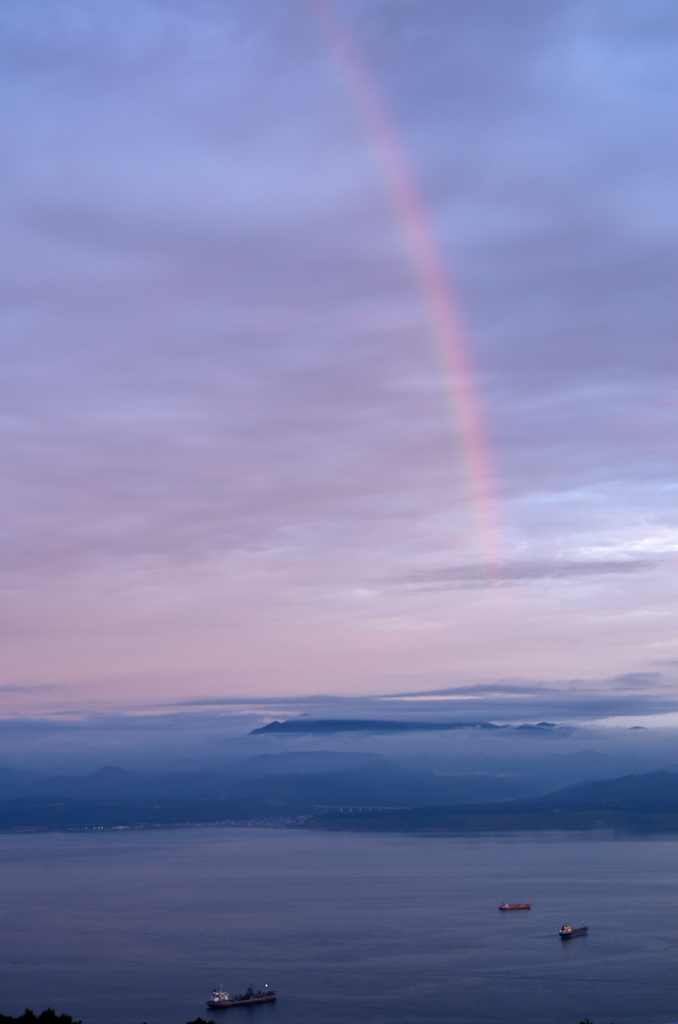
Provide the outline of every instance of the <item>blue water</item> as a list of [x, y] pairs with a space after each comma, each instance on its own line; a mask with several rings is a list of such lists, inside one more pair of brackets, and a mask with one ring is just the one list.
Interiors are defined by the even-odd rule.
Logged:
[[[548, 834], [510, 837], [431, 837], [208, 828], [180, 830], [0, 836], [0, 1013], [53, 1006], [90, 1024], [183, 1024], [201, 1014], [229, 1024], [325, 1024], [356, 1022], [427, 1024], [576, 1024], [587, 1015], [597, 1024], [657, 1024], [678, 1019], [678, 840]], [[279, 993], [278, 1003], [206, 1014], [204, 999], [219, 982], [232, 991], [269, 982]], [[589, 936], [562, 943], [556, 933], [564, 921], [583, 921], [590, 925]], [[530, 912], [500, 913], [496, 907], [503, 900], [533, 902]]]

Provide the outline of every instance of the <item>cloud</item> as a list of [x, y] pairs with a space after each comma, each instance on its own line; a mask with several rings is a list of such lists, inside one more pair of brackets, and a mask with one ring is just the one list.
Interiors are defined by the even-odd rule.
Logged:
[[678, 142], [673, 132], [678, 12], [664, 2], [586, 7], [573, 0], [408, 4], [336, 2], [337, 15], [360, 51], [414, 173], [462, 322], [488, 445], [504, 564], [487, 574], [448, 372], [441, 363], [405, 237], [349, 86], [307, 4], [125, 1], [107, 8], [66, 0], [45, 17], [33, 1], [8, 0], [0, 12], [2, 164], [3, 320], [0, 446], [3, 487], [0, 592], [3, 651], [0, 686], [73, 680], [71, 699], [164, 702], [201, 699], [209, 676], [216, 695], [393, 692], [403, 675], [480, 682], [495, 678], [620, 677], [674, 657], [677, 417], [675, 355]]
[[522, 561], [514, 560], [508, 563], [489, 567], [476, 564], [444, 567], [414, 572], [402, 579], [402, 583], [420, 589], [442, 589], [459, 586], [492, 586], [515, 582], [550, 579], [579, 579], [583, 577], [613, 574], [641, 573], [658, 568], [661, 563], [658, 559], [624, 558], [611, 559], [535, 559]]
[[633, 672], [618, 676], [611, 680], [611, 685], [615, 688], [634, 690], [656, 690], [661, 687], [662, 679], [662, 675], [657, 672]]
[[23, 685], [19, 684], [4, 684], [0, 685], [0, 692], [7, 693], [27, 693], [40, 692], [64, 689], [64, 684], [51, 683], [49, 684]]

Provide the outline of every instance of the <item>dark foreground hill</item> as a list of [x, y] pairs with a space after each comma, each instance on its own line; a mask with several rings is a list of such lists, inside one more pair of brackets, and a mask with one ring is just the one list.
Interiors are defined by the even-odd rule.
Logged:
[[0, 1024], [82, 1024], [82, 1021], [75, 1021], [71, 1016], [64, 1014], [57, 1015], [53, 1008], [49, 1008], [36, 1015], [34, 1011], [27, 1008], [21, 1016], [9, 1016], [0, 1014]]
[[646, 831], [659, 830], [678, 831], [678, 773], [660, 771], [645, 774], [576, 784], [551, 794], [529, 799], [471, 805], [432, 806], [406, 809], [362, 810], [341, 813], [331, 812], [305, 822], [305, 828], [374, 831], [409, 830], [449, 830], [454, 831], [485, 830], [627, 828]]

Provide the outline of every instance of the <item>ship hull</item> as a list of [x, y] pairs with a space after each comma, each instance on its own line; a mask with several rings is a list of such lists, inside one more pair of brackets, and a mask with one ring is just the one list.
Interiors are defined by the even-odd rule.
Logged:
[[566, 940], [571, 938], [583, 936], [587, 935], [589, 929], [577, 929], [570, 932], [564, 933], [559, 933], [562, 940]]
[[516, 910], [527, 910], [531, 909], [531, 904], [503, 904], [499, 906], [499, 910], [503, 911]]
[[275, 994], [267, 995], [240, 1000], [216, 1001], [211, 1000], [207, 1002], [207, 1008], [212, 1010], [229, 1008], [235, 1006], [239, 1006], [250, 1005], [275, 1001], [277, 997]]

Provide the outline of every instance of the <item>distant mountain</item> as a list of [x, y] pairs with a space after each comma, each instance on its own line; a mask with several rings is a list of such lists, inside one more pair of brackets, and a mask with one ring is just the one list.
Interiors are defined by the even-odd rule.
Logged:
[[[0, 801], [0, 829], [111, 827], [116, 825], [167, 824], [295, 818], [345, 806], [368, 807], [413, 807], [436, 803], [459, 803], [506, 799], [531, 793], [527, 780], [473, 776], [448, 776], [406, 768], [382, 758], [324, 754], [316, 761], [302, 754], [283, 762], [245, 763], [241, 771], [144, 774], [108, 767], [85, 776], [63, 776], [38, 779], [27, 784], [22, 796]], [[338, 771], [283, 772], [283, 767], [309, 766], [315, 764], [346, 763], [346, 759], [354, 766]], [[279, 771], [257, 776], [255, 772], [276, 767]]]
[[250, 735], [278, 733], [318, 733], [325, 734], [349, 732], [394, 733], [424, 731], [443, 731], [467, 729], [495, 730], [517, 728], [523, 730], [551, 730], [558, 727], [553, 723], [543, 722], [515, 727], [487, 722], [442, 722], [399, 720], [323, 719], [313, 719], [302, 717], [281, 721], [274, 721], [265, 726], [252, 730]]
[[404, 809], [359, 811], [348, 814], [332, 812], [312, 818], [305, 826], [311, 828], [366, 830], [463, 830], [624, 828], [647, 830], [678, 830], [678, 774], [667, 770], [575, 784], [554, 793], [529, 799], [471, 805], [434, 806]]
[[222, 795], [240, 780], [280, 774], [304, 774], [346, 769], [378, 759], [378, 755], [324, 751], [312, 751], [259, 755], [249, 758], [229, 759], [222, 767], [187, 771], [138, 772], [107, 766], [86, 775], [67, 775], [49, 776], [35, 772], [0, 769], [0, 800], [21, 797], [63, 797], [71, 799], [116, 799], [163, 796], [178, 797], [200, 797]]
[[22, 789], [24, 796], [58, 796], [72, 798], [104, 799], [146, 796], [153, 797], [221, 797], [239, 787], [247, 786], [248, 781], [268, 776], [304, 775], [327, 771], [332, 768], [341, 770], [368, 764], [377, 759], [373, 756], [331, 755], [319, 756], [302, 755], [267, 755], [245, 760], [222, 770], [202, 770], [187, 772], [143, 773], [128, 771], [113, 767], [106, 767], [85, 776], [61, 776], [45, 777], [31, 782]]
[[28, 770], [18, 770], [6, 768], [0, 768], [0, 798], [9, 798], [21, 795], [26, 792], [30, 785], [41, 778], [40, 773]]
[[305, 774], [344, 770], [381, 759], [380, 755], [369, 753], [341, 752], [320, 750], [318, 751], [295, 751], [272, 754], [262, 754], [242, 759], [231, 768], [231, 776], [236, 777], [261, 777], [269, 775], [300, 773]]
[[567, 751], [562, 749], [563, 743], [553, 744], [547, 742], [539, 745], [541, 749], [535, 752], [534, 747], [527, 753], [522, 753], [520, 745], [514, 745], [500, 755], [467, 756], [456, 745], [443, 757], [439, 753], [428, 755], [420, 754], [406, 758], [398, 757], [398, 763], [404, 766], [442, 774], [490, 776], [528, 780], [533, 789], [532, 794], [515, 792], [514, 797], [552, 793], [578, 782], [616, 778], [632, 774], [639, 775], [659, 770], [678, 771], [678, 766], [672, 768], [660, 763], [631, 756], [614, 756], [589, 749], [573, 750], [568, 746]]
[[527, 778], [485, 775], [448, 775], [407, 766], [376, 756], [321, 751], [256, 757], [231, 764], [221, 770], [140, 774], [109, 766], [85, 776], [35, 777], [33, 773], [0, 774], [0, 786], [6, 786], [0, 805], [0, 830], [104, 828], [232, 822], [288, 822], [307, 819], [306, 828], [369, 830], [473, 830], [618, 827], [642, 829], [678, 829], [678, 772], [660, 771], [578, 783], [545, 795], [538, 795], [537, 783]]

